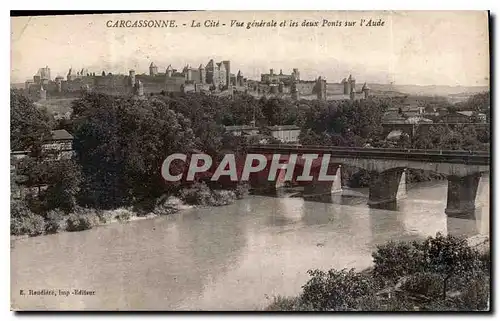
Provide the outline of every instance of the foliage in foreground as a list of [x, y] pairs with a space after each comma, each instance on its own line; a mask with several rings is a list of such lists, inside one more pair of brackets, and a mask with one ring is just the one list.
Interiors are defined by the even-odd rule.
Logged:
[[372, 270], [361, 272], [350, 270], [308, 271], [311, 278], [302, 288], [301, 294], [296, 297], [278, 297], [265, 309], [271, 311], [479, 311], [489, 309], [490, 288], [489, 255], [477, 251], [469, 246], [464, 238], [444, 236], [439, 233], [434, 237], [430, 237], [424, 241], [404, 242], [390, 242], [378, 247], [373, 254], [374, 266]]
[[231, 203], [238, 198], [235, 192], [227, 190], [211, 190], [204, 182], [198, 183], [198, 182], [193, 184], [189, 187], [184, 188], [180, 190], [179, 195], [180, 199], [184, 201], [188, 204], [194, 205], [213, 206], [219, 206], [231, 204]]

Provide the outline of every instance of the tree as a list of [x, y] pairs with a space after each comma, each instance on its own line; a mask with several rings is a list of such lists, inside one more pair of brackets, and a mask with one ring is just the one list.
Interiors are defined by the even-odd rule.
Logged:
[[457, 103], [456, 105], [458, 110], [467, 110], [480, 112], [487, 113], [488, 115], [489, 111], [491, 102], [490, 101], [490, 92], [488, 91], [476, 94], [468, 98], [465, 102]]
[[[298, 122], [305, 134], [301, 136], [304, 141], [309, 140], [318, 140], [319, 136], [329, 137], [330, 143], [343, 146], [363, 146], [368, 139], [376, 139], [382, 135], [383, 131], [381, 124], [383, 115], [386, 109], [391, 103], [385, 100], [352, 101], [348, 100], [342, 101], [330, 101], [326, 102], [318, 101], [306, 102], [300, 106]], [[310, 130], [318, 135], [315, 139], [309, 131]], [[308, 104], [309, 108], [305, 108], [304, 104]]]
[[14, 90], [10, 91], [11, 106], [10, 111], [11, 121], [10, 142], [11, 146], [11, 150], [22, 150], [31, 149], [35, 150], [39, 148], [44, 140], [50, 137], [50, 126], [49, 122], [50, 118], [47, 114], [37, 109], [30, 99]]
[[17, 165], [19, 175], [25, 177], [23, 185], [29, 188], [38, 188], [37, 194], [29, 195], [29, 204], [34, 212], [43, 213], [53, 209], [59, 209], [68, 212], [72, 211], [76, 206], [77, 196], [80, 187], [81, 177], [81, 173], [79, 168], [75, 161], [70, 159], [52, 160], [53, 159], [27, 157], [21, 160]]
[[424, 243], [425, 260], [428, 265], [429, 270], [442, 276], [443, 286], [442, 298], [445, 299], [449, 279], [453, 276], [458, 275], [462, 275], [472, 271], [475, 267], [474, 263], [476, 262], [477, 254], [471, 247], [469, 247], [465, 238], [460, 238], [450, 235], [444, 236], [439, 233], [434, 237], [429, 237]]
[[[173, 186], [166, 185], [161, 173], [161, 167], [165, 158], [171, 153], [187, 153], [195, 146], [196, 140], [189, 119], [169, 108], [163, 99], [155, 97], [143, 100], [116, 97], [100, 94], [90, 94], [73, 103], [75, 128], [74, 133], [75, 140], [74, 146], [79, 164], [82, 166], [83, 177], [82, 192], [82, 202], [97, 207], [111, 208], [154, 199], [160, 196]], [[170, 97], [157, 96], [166, 99]]]
[[304, 303], [312, 306], [317, 311], [343, 311], [355, 309], [358, 299], [367, 295], [374, 295], [374, 288], [370, 278], [363, 274], [354, 272], [354, 269], [348, 270], [344, 270], [338, 271], [333, 269], [326, 272], [319, 270], [311, 270], [307, 273], [312, 277], [303, 287], [303, 293], [300, 298]]

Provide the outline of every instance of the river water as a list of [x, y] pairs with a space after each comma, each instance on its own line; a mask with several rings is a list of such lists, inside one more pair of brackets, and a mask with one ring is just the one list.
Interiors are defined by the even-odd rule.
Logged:
[[[440, 232], [466, 235], [489, 234], [489, 178], [483, 177], [478, 188], [476, 219], [447, 218], [445, 214], [447, 181], [419, 183], [408, 188], [408, 198], [399, 201], [397, 210], [380, 210], [367, 208], [367, 189], [352, 190], [351, 197], [334, 198], [333, 202], [305, 201], [301, 198], [252, 196], [228, 206], [190, 209], [171, 216], [104, 226], [87, 231], [43, 236], [13, 241], [11, 247], [11, 300], [13, 309], [130, 310], [252, 310], [264, 308], [275, 295], [297, 295], [308, 278], [307, 269], [352, 268], [363, 269], [371, 265], [371, 253], [377, 245], [390, 240], [411, 240], [425, 237]], [[22, 289], [25, 294], [30, 290], [82, 290], [95, 291], [94, 295], [19, 295]]]

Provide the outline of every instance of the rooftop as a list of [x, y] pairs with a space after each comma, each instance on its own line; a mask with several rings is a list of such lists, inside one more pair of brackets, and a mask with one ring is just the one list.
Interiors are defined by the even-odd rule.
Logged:
[[255, 126], [245, 125], [233, 125], [231, 126], [224, 126], [225, 128], [225, 130], [230, 131], [247, 130], [256, 130], [259, 128]]
[[267, 128], [273, 131], [286, 130], [300, 130], [300, 127], [299, 127], [295, 125], [283, 125], [279, 126], [275, 125], [277, 126], [267, 126]]
[[52, 140], [72, 140], [73, 138], [73, 137], [70, 133], [63, 129], [59, 130], [55, 130], [51, 131], [52, 136]]
[[472, 111], [459, 111], [456, 113], [466, 116], [470, 117], [475, 113]]

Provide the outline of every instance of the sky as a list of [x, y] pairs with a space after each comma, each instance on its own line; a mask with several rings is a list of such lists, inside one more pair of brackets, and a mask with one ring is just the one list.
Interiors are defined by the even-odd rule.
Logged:
[[[260, 73], [268, 73], [271, 67], [277, 73], [281, 68], [284, 74], [290, 74], [293, 68], [298, 68], [302, 79], [314, 79], [321, 75], [329, 82], [337, 82], [351, 74], [360, 82], [424, 85], [484, 86], [489, 84], [489, 47], [488, 16], [486, 11], [285, 11], [259, 11], [237, 12], [226, 11], [222, 12], [187, 12], [21, 17], [11, 17], [11, 83], [17, 83], [31, 79], [40, 67], [49, 66], [52, 78], [58, 75], [65, 77], [70, 67], [76, 70], [86, 68], [99, 74], [103, 71], [126, 74], [132, 68], [138, 73], [148, 73], [149, 63], [154, 62], [162, 73], [169, 64], [180, 70], [187, 64], [197, 67], [201, 64], [206, 65], [209, 60], [231, 60], [231, 72], [236, 73], [240, 70], [246, 78], [260, 79]], [[176, 28], [116, 28], [107, 26], [121, 20], [175, 20]], [[256, 27], [246, 28], [246, 24], [255, 20], [287, 22], [285, 27]], [[324, 20], [357, 22], [353, 27], [320, 26]], [[245, 27], [230, 27], [231, 19], [245, 22]], [[384, 22], [383, 26], [365, 26], [369, 19]], [[300, 25], [305, 21], [319, 21], [319, 27]], [[218, 27], [203, 27], [206, 20], [220, 23]], [[201, 27], [190, 27], [193, 20], [201, 23]], [[287, 26], [291, 20], [299, 23], [298, 27]], [[359, 26], [362, 18], [366, 24]]]

